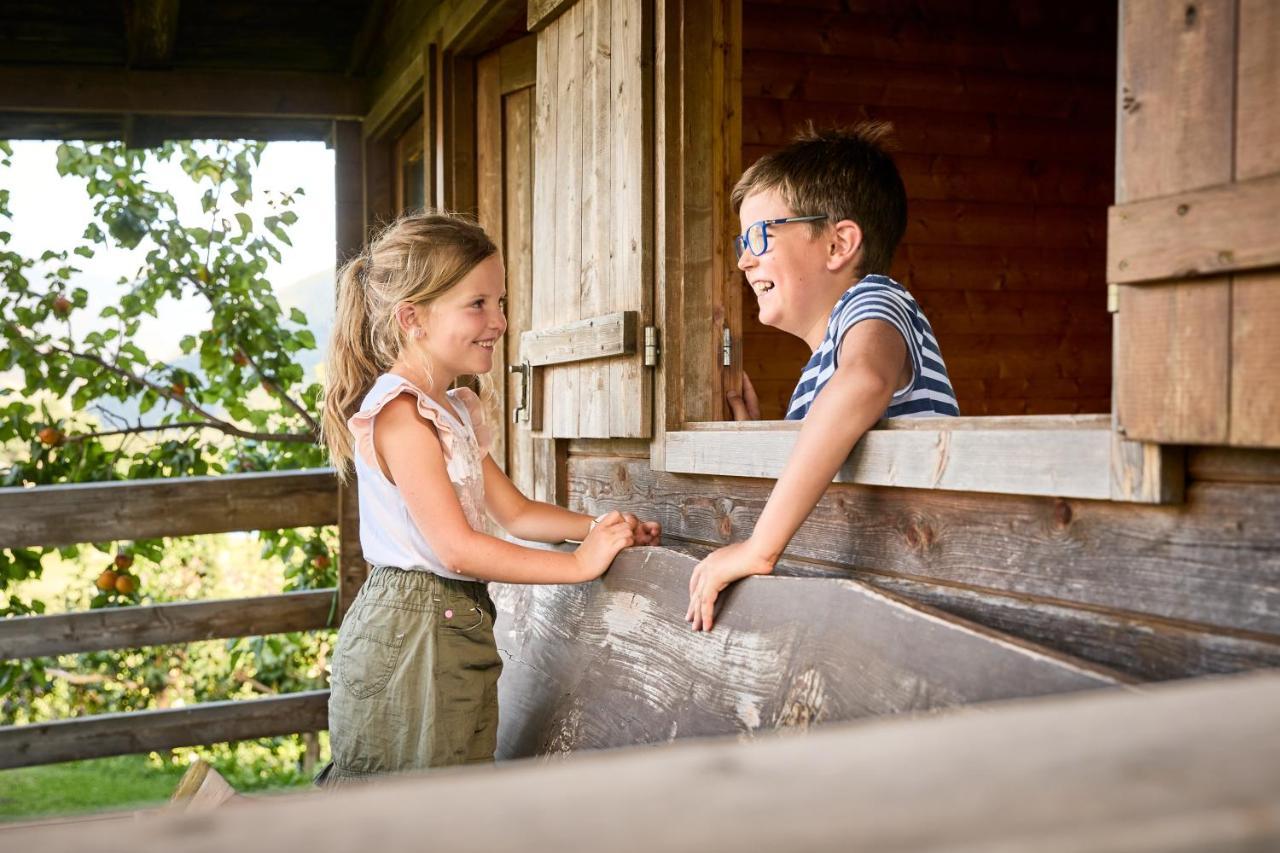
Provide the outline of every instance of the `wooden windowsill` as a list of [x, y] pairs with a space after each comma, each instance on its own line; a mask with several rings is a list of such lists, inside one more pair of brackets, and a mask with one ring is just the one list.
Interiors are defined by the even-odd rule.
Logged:
[[[1039, 416], [902, 419], [878, 424], [862, 438], [833, 481], [866, 485], [1157, 503], [1176, 502], [1182, 500], [1183, 458], [1181, 449], [1126, 441], [1113, 434], [1110, 415]], [[777, 479], [790, 455], [802, 423], [793, 421], [687, 423], [681, 430], [665, 432], [663, 471], [679, 473]]]

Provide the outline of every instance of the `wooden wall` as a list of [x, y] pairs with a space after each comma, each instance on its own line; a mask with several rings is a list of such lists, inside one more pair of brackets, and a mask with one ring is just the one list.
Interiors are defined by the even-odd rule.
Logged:
[[[822, 125], [885, 118], [897, 127], [897, 160], [909, 195], [909, 227], [891, 272], [921, 303], [937, 334], [963, 411], [967, 415], [1109, 412], [1111, 329], [1106, 307], [1105, 262], [1106, 208], [1112, 202], [1115, 140], [1116, 6], [1103, 0], [1064, 4], [1043, 0], [1015, 4], [930, 0], [881, 0], [852, 4], [831, 0], [745, 0], [743, 17], [743, 167], [786, 142], [808, 118]], [[765, 417], [780, 417], [809, 350], [802, 342], [758, 323], [753, 295], [745, 293], [745, 366], [762, 398]]]
[[[841, 485], [833, 485], [790, 543], [779, 573], [852, 577], [1009, 633], [1146, 679], [1164, 679], [1280, 665], [1280, 560], [1275, 519], [1280, 518], [1280, 452], [1206, 449], [1191, 452], [1185, 504], [1166, 506]], [[774, 484], [767, 480], [677, 475], [651, 471], [644, 444], [572, 443], [568, 465], [569, 506], [593, 514], [616, 508], [661, 520], [667, 540], [713, 547], [748, 536]]]

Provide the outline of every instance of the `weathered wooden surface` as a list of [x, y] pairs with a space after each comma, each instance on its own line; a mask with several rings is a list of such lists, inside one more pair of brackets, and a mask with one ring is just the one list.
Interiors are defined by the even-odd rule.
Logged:
[[[1231, 381], [1228, 443], [1239, 446], [1280, 448], [1280, 384], [1275, 377], [1275, 366], [1280, 355], [1280, 344], [1274, 332], [1280, 322], [1280, 268], [1259, 272], [1235, 275], [1232, 283], [1231, 304]], [[1280, 232], [1280, 217], [1270, 223], [1273, 232]], [[1280, 233], [1272, 237], [1280, 248]]]
[[[1097, 419], [1097, 425], [1059, 424], [1054, 416], [1047, 416], [1037, 425], [982, 423], [985, 419], [972, 419], [953, 430], [949, 419], [922, 419], [910, 429], [873, 429], [862, 437], [836, 475], [835, 482], [1006, 494], [1045, 494], [1049, 496], [1148, 502], [1180, 500], [1180, 489], [1174, 487], [1180, 453], [1151, 446], [1131, 457], [1115, 444], [1108, 418]], [[757, 421], [748, 428], [698, 429], [667, 432], [663, 466], [674, 474], [713, 474], [773, 479], [782, 474], [800, 431], [797, 421]], [[1168, 466], [1160, 457], [1167, 452], [1173, 458]]]
[[1270, 0], [1241, 0], [1238, 11], [1239, 25], [1237, 33], [1236, 150], [1236, 179], [1241, 180], [1280, 172], [1280, 111], [1274, 107], [1275, 92], [1280, 89], [1280, 52], [1276, 49], [1280, 41], [1280, 8]]
[[258, 700], [203, 703], [188, 707], [109, 714], [19, 726], [0, 727], [0, 769], [134, 753], [322, 730], [327, 727], [327, 689], [277, 696]]
[[629, 311], [591, 317], [554, 327], [524, 332], [520, 337], [519, 358], [535, 367], [540, 367], [621, 355], [632, 355], [636, 352], [637, 312]]
[[[833, 485], [789, 544], [788, 554], [849, 571], [866, 570], [1015, 596], [1030, 596], [1064, 605], [1159, 617], [1202, 630], [1247, 633], [1270, 643], [1280, 638], [1280, 537], [1280, 488], [1273, 484], [1191, 482], [1184, 504], [1165, 507], [1056, 499]], [[574, 456], [569, 461], [569, 506], [591, 513], [620, 508], [662, 521], [665, 535], [710, 545], [743, 539], [752, 531], [772, 484], [731, 478], [683, 476], [653, 472], [643, 460]]]
[[334, 524], [337, 518], [337, 480], [329, 469], [164, 479], [0, 489], [0, 548], [44, 546], [253, 530], [265, 530]]
[[1162, 686], [1140, 694], [1106, 691], [998, 705], [922, 718], [904, 718], [829, 727], [798, 737], [767, 737], [748, 744], [726, 739], [544, 762], [450, 771], [325, 794], [291, 794], [194, 817], [167, 815], [104, 829], [95, 823], [23, 828], [3, 836], [14, 850], [99, 850], [105, 853], [171, 853], [176, 843], [202, 851], [306, 849], [312, 853], [335, 853], [368, 846], [372, 826], [383, 846], [413, 848], [429, 833], [434, 848], [469, 851], [520, 850], [731, 853], [743, 850], [1048, 851], [1262, 851], [1280, 845], [1280, 676], [1271, 674]]
[[684, 737], [756, 733], [775, 728], [792, 727], [1121, 684], [1124, 679], [1106, 670], [910, 604], [846, 579], [750, 578], [726, 592], [713, 632], [693, 633], [684, 620], [693, 557], [660, 547], [623, 551], [602, 581], [583, 586], [497, 587], [500, 616], [495, 631], [505, 660], [498, 698], [503, 709], [498, 752], [500, 758], [662, 742]]
[[336, 623], [335, 589], [320, 589], [251, 598], [175, 603], [82, 611], [69, 613], [0, 619], [0, 660], [41, 657], [84, 652], [320, 629]]

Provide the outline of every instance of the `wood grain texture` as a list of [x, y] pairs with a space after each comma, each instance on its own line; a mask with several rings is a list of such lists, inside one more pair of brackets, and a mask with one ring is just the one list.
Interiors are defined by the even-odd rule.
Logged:
[[296, 693], [256, 700], [212, 702], [177, 708], [107, 714], [19, 726], [0, 726], [0, 769], [171, 749], [171, 748], [259, 738], [321, 730], [327, 726], [328, 690]]
[[337, 479], [329, 469], [316, 470], [64, 485], [0, 489], [0, 547], [16, 548], [178, 536], [246, 530], [267, 530], [328, 525], [337, 522]]
[[[534, 186], [532, 154], [534, 91], [530, 86], [504, 98], [505, 126], [505, 237], [504, 254], [507, 270], [508, 302], [508, 330], [504, 340], [509, 363], [517, 364], [520, 335], [531, 327], [533, 310], [533, 224], [532, 209]], [[524, 423], [514, 424], [510, 402], [504, 416], [507, 425], [509, 457], [506, 471], [524, 495], [534, 495], [534, 446], [535, 440]], [[509, 402], [515, 400], [519, 393], [515, 386], [520, 377], [510, 376], [506, 381]]]
[[1237, 51], [1237, 73], [1235, 179], [1242, 180], [1280, 172], [1280, 112], [1275, 107], [1275, 93], [1280, 90], [1280, 52], [1276, 49], [1280, 41], [1280, 8], [1269, 0], [1240, 0]]
[[963, 845], [985, 850], [1259, 851], [1280, 844], [1280, 745], [1274, 727], [1280, 708], [1280, 677], [1259, 674], [1235, 678], [1192, 681], [1139, 692], [1098, 691], [949, 713], [831, 726], [800, 736], [763, 737], [750, 744], [729, 738], [556, 761], [432, 773], [324, 796], [309, 793], [269, 797], [250, 812], [234, 807], [195, 817], [173, 816], [104, 825], [94, 822], [17, 829], [4, 836], [13, 849], [100, 850], [104, 853], [171, 853], [175, 838], [197, 838], [208, 849], [254, 853], [299, 847], [317, 853], [335, 853], [367, 846], [370, 825], [387, 845], [406, 849], [420, 844], [426, 824], [434, 844], [446, 849], [642, 853], [655, 850], [709, 853], [762, 849], [927, 851]]
[[1271, 175], [1175, 195], [1135, 202], [1110, 208], [1107, 281], [1121, 283], [1168, 280], [1226, 273], [1280, 265], [1280, 233], [1275, 226], [1280, 219], [1280, 175]]
[[[555, 204], [553, 209], [535, 207], [534, 216], [552, 216], [554, 223], [554, 269], [552, 285], [553, 326], [583, 318], [579, 298], [582, 272], [581, 214], [582, 170], [581, 138], [583, 122], [583, 3], [579, 2], [570, 6], [544, 33], [559, 40], [559, 60], [556, 84], [557, 135], [555, 149], [542, 156], [554, 159]], [[545, 396], [557, 400], [544, 417], [544, 426], [550, 429], [549, 437], [569, 437], [578, 435], [581, 406], [579, 365], [573, 363], [548, 370], [544, 382]], [[535, 165], [535, 171], [546, 167], [540, 162]], [[543, 153], [535, 148], [535, 158]]]
[[505, 655], [499, 700], [504, 710], [499, 733], [499, 759], [663, 742], [678, 738], [733, 734], [751, 736], [764, 731], [1002, 699], [1119, 685], [1123, 679], [1107, 671], [909, 604], [851, 581], [771, 577], [747, 579], [726, 594], [713, 633], [692, 633], [683, 618], [688, 600], [688, 580], [696, 559], [667, 549], [645, 548], [624, 551], [601, 581], [579, 586], [500, 587], [497, 599], [501, 615], [494, 632]]
[[[552, 327], [523, 332], [520, 336], [520, 360], [539, 367], [636, 354], [638, 317], [637, 312], [617, 312], [610, 314], [598, 315]], [[594, 407], [594, 396], [589, 395], [581, 413], [584, 418]], [[607, 432], [603, 433], [587, 430], [585, 437], [607, 437]], [[605, 391], [605, 387], [594, 387], [593, 391], [597, 393]]]
[[[581, 232], [582, 257], [578, 317], [593, 318], [605, 314], [614, 304], [613, 234], [611, 217], [614, 187], [612, 85], [612, 0], [579, 0], [584, 17], [581, 49], [583, 53], [581, 152], [582, 202], [578, 214]], [[621, 388], [613, 389], [611, 382], [612, 367], [608, 362], [592, 361], [578, 366], [581, 401], [576, 436], [609, 437], [610, 399], [626, 400]], [[619, 330], [625, 333], [627, 323], [622, 321]], [[630, 343], [634, 354], [634, 330]]]
[[0, 620], [0, 660], [32, 658], [86, 652], [310, 630], [328, 627], [335, 610], [335, 589], [322, 589], [240, 599], [171, 603], [46, 615], [17, 617]]
[[[554, 29], [537, 34], [536, 100], [533, 130], [533, 177], [534, 183], [532, 217], [532, 328], [549, 327], [559, 322], [555, 303], [556, 271], [556, 219], [553, 211], [557, 208], [556, 153], [558, 145], [559, 37]], [[554, 422], [556, 399], [554, 394], [543, 392], [537, 402], [545, 425]]]
[[[475, 61], [475, 146], [477, 222], [499, 249], [502, 258], [510, 267], [505, 224], [504, 111], [503, 97], [500, 86], [501, 60], [500, 51], [494, 51]], [[494, 439], [489, 453], [501, 469], [509, 472], [507, 451], [509, 414], [507, 366], [509, 362], [508, 349], [510, 340], [519, 333], [504, 340], [504, 345], [496, 347], [490, 375], [496, 396], [491, 409], [502, 425], [493, 430]], [[512, 311], [513, 295], [508, 281], [508, 315]]]
[[536, 82], [536, 37], [531, 34], [503, 46], [499, 51], [500, 61], [500, 88], [503, 95], [509, 95], [521, 89], [534, 86]]
[[1280, 448], [1280, 384], [1276, 377], [1276, 366], [1280, 361], [1280, 340], [1274, 332], [1280, 322], [1280, 271], [1271, 271], [1235, 276], [1231, 286], [1231, 358], [1229, 443], [1236, 446]]
[[1120, 115], [1117, 130], [1117, 205], [1227, 183], [1233, 178], [1236, 0], [1205, 0], [1192, 4], [1167, 3], [1162, 0], [1125, 0], [1120, 11], [1120, 60], [1119, 81]]
[[[1183, 505], [1141, 506], [1108, 502], [941, 492], [835, 484], [831, 487], [788, 545], [787, 554], [851, 571], [861, 569], [1009, 595], [1020, 595], [1171, 620], [1202, 629], [1250, 632], [1272, 642], [1280, 633], [1280, 562], [1274, 518], [1280, 517], [1280, 488], [1267, 484], [1191, 482]], [[569, 507], [587, 513], [624, 509], [662, 522], [665, 536], [713, 545], [742, 540], [753, 530], [772, 485], [734, 478], [698, 477], [652, 472], [643, 461], [571, 456], [568, 468]]]
[[526, 25], [529, 32], [537, 32], [549, 26], [569, 8], [581, 0], [528, 0]]
[[1131, 440], [1189, 444], [1225, 443], [1228, 439], [1231, 342], [1230, 338], [1231, 284], [1225, 277], [1171, 285], [1121, 285], [1115, 347], [1115, 415], [1124, 435]]

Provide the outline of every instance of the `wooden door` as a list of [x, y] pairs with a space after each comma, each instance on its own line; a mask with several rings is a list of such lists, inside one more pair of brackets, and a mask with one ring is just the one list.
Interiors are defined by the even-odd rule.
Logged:
[[521, 336], [520, 362], [531, 378], [531, 428], [548, 438], [648, 437], [652, 427], [652, 371], [644, 367], [644, 330], [653, 315], [652, 140], [652, 0], [581, 0], [557, 6], [555, 20], [538, 22], [534, 138], [532, 329]]

